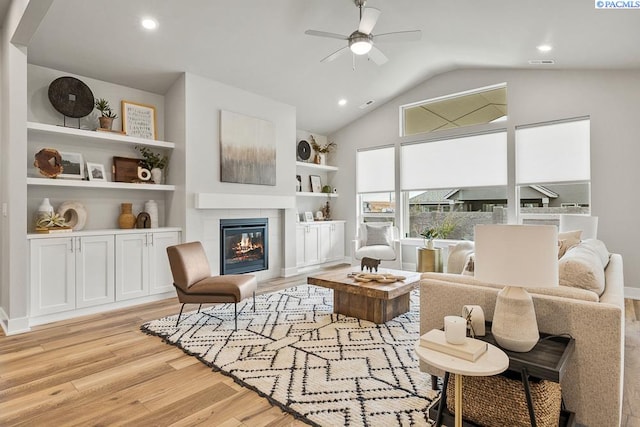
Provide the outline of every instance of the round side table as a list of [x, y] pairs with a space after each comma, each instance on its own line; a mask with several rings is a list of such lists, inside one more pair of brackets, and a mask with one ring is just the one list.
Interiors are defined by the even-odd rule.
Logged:
[[503, 351], [495, 346], [488, 344], [488, 350], [474, 362], [469, 361], [430, 349], [420, 346], [419, 340], [415, 345], [415, 350], [419, 359], [446, 372], [446, 378], [438, 412], [438, 418], [435, 425], [440, 425], [442, 411], [447, 402], [443, 400], [446, 393], [446, 385], [449, 373], [455, 374], [455, 427], [462, 427], [462, 386], [463, 376], [489, 376], [498, 374], [506, 370], [509, 365], [509, 358]]

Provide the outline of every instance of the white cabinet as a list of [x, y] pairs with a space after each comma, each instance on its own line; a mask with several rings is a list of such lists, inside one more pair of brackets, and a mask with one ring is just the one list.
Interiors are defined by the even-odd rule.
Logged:
[[317, 264], [320, 262], [320, 228], [312, 224], [306, 224], [304, 225], [297, 226], [297, 231], [296, 240], [298, 245], [296, 249], [297, 251], [297, 266], [303, 266]]
[[52, 238], [50, 239], [32, 241], [30, 247], [30, 285], [31, 315], [50, 314], [75, 309], [75, 302], [76, 278], [75, 273], [75, 255], [72, 244], [73, 238]]
[[296, 250], [297, 255], [296, 262], [297, 267], [302, 267], [340, 260], [344, 257], [344, 221], [332, 221], [330, 222], [323, 222], [303, 224], [298, 225], [296, 229], [296, 241], [297, 245]]
[[330, 228], [330, 242], [329, 260], [339, 260], [344, 258], [345, 252], [345, 222], [333, 222], [329, 224]]
[[116, 300], [120, 301], [173, 290], [173, 282], [165, 247], [179, 243], [179, 232], [148, 232], [146, 233], [116, 235]]
[[74, 248], [76, 256], [76, 307], [81, 308], [113, 302], [115, 297], [114, 278], [114, 235], [104, 236], [87, 236], [75, 238]]
[[32, 240], [30, 246], [30, 270], [31, 316], [49, 314], [106, 303], [114, 301], [114, 235], [99, 235], [101, 236], [61, 237]]

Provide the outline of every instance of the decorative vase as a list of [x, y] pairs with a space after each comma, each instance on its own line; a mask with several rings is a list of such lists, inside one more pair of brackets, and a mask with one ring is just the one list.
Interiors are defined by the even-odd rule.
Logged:
[[434, 246], [433, 239], [428, 239], [424, 242], [426, 243], [426, 248], [432, 250], [434, 249]]
[[154, 182], [156, 184], [161, 184], [162, 176], [162, 169], [158, 168], [152, 168], [150, 172], [151, 174], [151, 178]]
[[317, 153], [315, 159], [315, 163], [318, 164], [322, 165], [326, 165], [326, 154], [324, 153]]
[[35, 222], [36, 226], [40, 219], [46, 216], [50, 216], [54, 212], [54, 208], [53, 207], [50, 203], [49, 198], [44, 198], [40, 205], [39, 206], [36, 212], [35, 218]]
[[157, 228], [159, 227], [158, 220], [159, 222], [158, 213], [158, 207], [157, 203], [153, 200], [148, 200], [150, 201], [145, 202], [144, 209], [145, 212], [149, 214], [150, 220], [150, 227], [153, 228]]
[[110, 117], [100, 116], [102, 117], [99, 117], [100, 128], [103, 129], [111, 130], [112, 128], [113, 121], [114, 119]]
[[118, 224], [121, 229], [132, 229], [135, 227], [136, 219], [132, 212], [132, 203], [121, 203], [121, 213], [118, 218]]

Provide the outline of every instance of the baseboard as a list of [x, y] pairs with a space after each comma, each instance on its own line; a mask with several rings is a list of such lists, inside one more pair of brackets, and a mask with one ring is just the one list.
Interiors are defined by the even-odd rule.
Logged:
[[281, 277], [285, 277], [285, 278], [294, 276], [298, 274], [299, 274], [299, 269], [296, 267], [292, 267], [290, 268], [282, 268], [281, 271]]
[[638, 287], [625, 287], [624, 290], [624, 297], [630, 299], [636, 300], [640, 300], [640, 288]]
[[162, 300], [176, 297], [175, 291], [146, 296], [144, 297], [121, 301], [90, 307], [78, 309], [57, 313], [32, 317], [28, 319], [29, 326], [35, 326], [63, 320], [66, 320], [83, 316], [96, 314], [104, 312], [133, 306]]
[[9, 319], [9, 317], [2, 307], [0, 307], [0, 324], [6, 336], [19, 334], [27, 332], [31, 330], [29, 326], [29, 319], [25, 317], [13, 319]]

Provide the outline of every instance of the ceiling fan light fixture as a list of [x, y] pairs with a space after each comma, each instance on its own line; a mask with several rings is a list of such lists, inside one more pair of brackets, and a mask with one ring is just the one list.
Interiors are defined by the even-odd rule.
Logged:
[[370, 51], [372, 47], [372, 43], [369, 35], [361, 33], [359, 34], [352, 34], [349, 39], [349, 47], [352, 52], [357, 55], [362, 55], [366, 54]]

